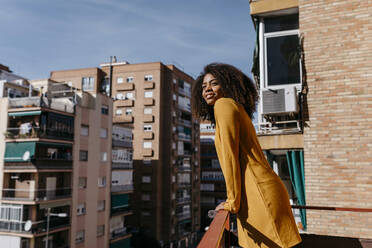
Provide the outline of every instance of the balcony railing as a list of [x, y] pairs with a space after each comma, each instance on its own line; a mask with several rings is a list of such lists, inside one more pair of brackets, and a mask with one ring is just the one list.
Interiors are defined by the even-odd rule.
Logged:
[[111, 192], [120, 192], [129, 191], [133, 191], [134, 187], [133, 188], [133, 184], [128, 184], [130, 185], [112, 185], [111, 188]]
[[207, 231], [198, 245], [197, 248], [205, 248], [226, 247], [230, 247], [230, 221], [229, 212], [224, 210], [221, 210], [217, 212], [217, 213], [209, 227]]
[[190, 96], [189, 97], [191, 96], [191, 92], [184, 89], [185, 88], [178, 87], [178, 91], [181, 95], [182, 94], [186, 96]]
[[43, 201], [50, 200], [67, 198], [71, 197], [71, 188], [61, 188], [57, 189], [50, 190], [46, 189], [37, 189], [39, 190], [31, 189], [3, 189], [3, 199], [6, 200], [14, 200], [39, 201]]
[[[15, 221], [7, 220], [9, 221], [1, 220], [0, 223], [0, 231], [3, 232], [27, 233], [30, 234], [35, 233], [39, 234], [46, 231], [47, 224], [46, 220], [36, 221], [32, 223], [32, 228], [28, 231], [26, 231], [25, 228], [26, 221]], [[51, 217], [49, 225], [49, 229], [52, 230], [70, 225], [70, 218], [65, 218]]]
[[191, 121], [180, 118], [178, 118], [178, 122], [185, 125], [190, 126], [192, 126], [192, 122]]
[[8, 128], [6, 134], [5, 132], [5, 137], [8, 139], [20, 139], [41, 138], [49, 138], [66, 139], [71, 140], [74, 138], [74, 134], [70, 132], [60, 130], [51, 128], [29, 127], [22, 128], [20, 127], [15, 127], [13, 128]]
[[191, 212], [179, 212], [181, 213], [176, 213], [177, 218], [180, 219], [190, 218], [191, 216]]
[[114, 162], [112, 164], [112, 169], [133, 169], [133, 161], [129, 161], [131, 162], [120, 162], [122, 163]]
[[119, 237], [125, 236], [129, 234], [127, 231], [127, 228], [126, 227], [122, 227], [122, 228], [115, 229], [112, 231], [110, 237], [111, 235], [110, 239], [115, 239]]
[[187, 203], [191, 202], [191, 198], [190, 196], [188, 197], [177, 197], [176, 199], [176, 203], [179, 204]]

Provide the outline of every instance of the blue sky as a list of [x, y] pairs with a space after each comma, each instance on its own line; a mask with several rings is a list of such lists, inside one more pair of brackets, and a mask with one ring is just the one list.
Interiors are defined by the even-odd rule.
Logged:
[[91, 67], [97, 67], [100, 63], [108, 61], [111, 55], [115, 55], [119, 61], [125, 60], [131, 63], [136, 63], [160, 61], [166, 64], [174, 64], [195, 77], [207, 63], [219, 61], [232, 64], [249, 74], [251, 69], [255, 35], [249, 12], [249, 0], [186, 0], [180, 1], [158, 0], [10, 0], [0, 0], [0, 63], [8, 66], [17, 74], [30, 79], [47, 78], [51, 70], [56, 70]]

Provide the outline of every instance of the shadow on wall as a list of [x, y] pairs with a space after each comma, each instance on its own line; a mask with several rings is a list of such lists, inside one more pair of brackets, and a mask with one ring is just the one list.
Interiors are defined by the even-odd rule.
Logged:
[[294, 247], [295, 248], [328, 248], [332, 247], [337, 248], [372, 248], [372, 240], [361, 240], [357, 238], [336, 237], [332, 236], [323, 236], [311, 234], [301, 234], [302, 242], [302, 243]]

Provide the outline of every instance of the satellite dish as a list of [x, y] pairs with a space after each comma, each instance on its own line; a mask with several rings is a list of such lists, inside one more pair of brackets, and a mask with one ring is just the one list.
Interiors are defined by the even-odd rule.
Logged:
[[27, 151], [23, 154], [22, 158], [24, 162], [25, 161], [29, 160], [30, 156], [30, 152], [28, 151]]
[[26, 221], [26, 222], [24, 226], [24, 230], [26, 231], [30, 231], [32, 226], [32, 222], [33, 221], [30, 220]]

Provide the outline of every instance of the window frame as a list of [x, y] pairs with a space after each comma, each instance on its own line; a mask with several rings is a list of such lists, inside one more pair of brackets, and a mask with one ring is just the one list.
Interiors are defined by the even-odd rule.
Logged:
[[[272, 38], [279, 37], [283, 37], [293, 35], [298, 35], [298, 36], [300, 40], [300, 34], [299, 29], [291, 29], [293, 30], [288, 30], [272, 32], [265, 33], [264, 29], [262, 33], [263, 49], [262, 48], [263, 56], [263, 69], [264, 71], [263, 76], [264, 74], [263, 80], [264, 88], [267, 89], [280, 89], [288, 87], [300, 87], [302, 84], [302, 62], [300, 58], [299, 60], [300, 82], [298, 83], [274, 85], [269, 86], [268, 81], [268, 60], [267, 43], [267, 39]], [[263, 20], [262, 25], [263, 23], [262, 27], [265, 28], [265, 23]]]

